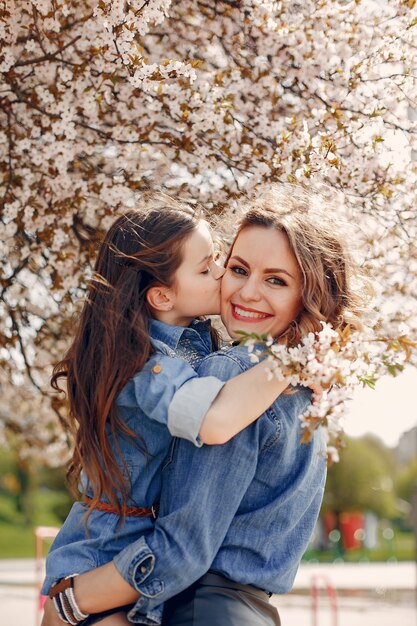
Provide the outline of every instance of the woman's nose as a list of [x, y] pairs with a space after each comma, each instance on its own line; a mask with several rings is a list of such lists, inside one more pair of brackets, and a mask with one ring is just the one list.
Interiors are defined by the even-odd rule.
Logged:
[[213, 276], [215, 280], [219, 280], [224, 274], [225, 272], [225, 268], [214, 261], [213, 261], [211, 265], [211, 269], [212, 275]]
[[247, 302], [254, 301], [259, 301], [261, 297], [257, 280], [253, 277], [249, 277], [241, 288], [239, 292], [241, 299]]

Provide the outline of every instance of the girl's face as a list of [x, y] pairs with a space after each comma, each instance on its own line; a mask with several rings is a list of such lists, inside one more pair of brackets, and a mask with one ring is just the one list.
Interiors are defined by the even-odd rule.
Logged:
[[279, 337], [302, 310], [302, 274], [285, 234], [275, 229], [261, 226], [248, 226], [240, 232], [233, 246], [222, 282], [221, 307], [221, 316], [230, 336], [234, 339], [240, 338], [236, 331], [253, 332], [259, 334], [268, 334], [275, 338]]
[[185, 242], [183, 250], [183, 260], [174, 277], [174, 303], [172, 311], [172, 319], [169, 323], [180, 326], [186, 326], [196, 317], [203, 315], [216, 314], [220, 313], [220, 278], [224, 273], [225, 269], [214, 262], [214, 249], [212, 237], [206, 222], [201, 221]]

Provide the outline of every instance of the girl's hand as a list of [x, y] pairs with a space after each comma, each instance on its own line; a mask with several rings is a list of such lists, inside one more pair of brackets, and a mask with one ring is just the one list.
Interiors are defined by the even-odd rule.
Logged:
[[43, 619], [42, 618], [41, 626], [62, 626], [63, 624], [58, 615], [53, 604], [53, 601], [48, 597], [45, 603]]
[[317, 399], [320, 399], [323, 393], [323, 388], [318, 384], [313, 384], [309, 385], [309, 387], [314, 393], [317, 397]]

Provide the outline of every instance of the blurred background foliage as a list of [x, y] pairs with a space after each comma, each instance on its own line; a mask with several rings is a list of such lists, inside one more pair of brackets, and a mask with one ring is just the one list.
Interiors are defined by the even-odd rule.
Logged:
[[[321, 515], [322, 520], [331, 519], [333, 531], [323, 530], [321, 540], [314, 542], [305, 555], [306, 560], [410, 560], [414, 558], [413, 503], [417, 487], [417, 458], [412, 459], [405, 464], [398, 463], [394, 450], [387, 447], [375, 436], [368, 435], [360, 438], [345, 438], [346, 447], [341, 456], [341, 461], [329, 468], [328, 477]], [[37, 462], [24, 455], [18, 446], [13, 447], [13, 441], [9, 440], [8, 449], [0, 449], [0, 558], [30, 557], [34, 555], [33, 529], [37, 526], [61, 526], [72, 504], [72, 498], [66, 486], [64, 467], [52, 468]], [[376, 543], [371, 549], [361, 540], [354, 549], [345, 549], [340, 531], [341, 521], [349, 514], [371, 514], [376, 521]]]

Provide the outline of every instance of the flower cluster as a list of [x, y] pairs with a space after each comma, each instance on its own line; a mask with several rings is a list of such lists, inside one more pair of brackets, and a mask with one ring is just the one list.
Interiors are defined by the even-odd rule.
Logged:
[[[323, 180], [344, 194], [349, 220], [358, 225], [357, 246], [363, 267], [376, 287], [379, 334], [388, 336], [401, 321], [417, 332], [414, 304], [417, 297], [417, 214], [414, 201], [417, 184], [416, 46], [417, 8], [416, 1], [347, 1], [245, 0], [238, 2], [215, 0], [128, 0], [3, 0], [0, 15], [0, 232], [0, 379], [3, 412], [20, 426], [32, 418], [40, 394], [43, 398], [37, 417], [38, 429], [54, 438], [58, 430], [49, 426], [63, 415], [47, 394], [51, 364], [61, 358], [71, 336], [70, 319], [82, 297], [98, 241], [113, 220], [116, 211], [140, 201], [142, 191], [157, 188], [204, 204], [216, 212], [262, 183], [313, 178]], [[27, 406], [18, 399], [32, 397]]]
[[342, 445], [343, 421], [346, 411], [346, 402], [351, 398], [354, 388], [361, 384], [373, 388], [378, 379], [387, 374], [395, 376], [403, 370], [406, 363], [417, 356], [417, 343], [404, 334], [393, 338], [379, 337], [370, 328], [366, 331], [352, 331], [348, 325], [342, 330], [335, 330], [330, 324], [322, 323], [322, 331], [315, 333], [310, 332], [297, 346], [289, 348], [270, 339], [253, 334], [243, 333], [243, 343], [247, 345], [253, 363], [265, 358], [268, 376], [288, 381], [291, 386], [301, 385], [313, 388], [312, 402], [305, 413], [300, 417], [303, 427], [302, 442], [308, 442], [316, 429], [321, 427], [326, 437], [329, 462], [338, 461], [339, 451]]

